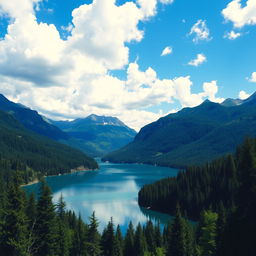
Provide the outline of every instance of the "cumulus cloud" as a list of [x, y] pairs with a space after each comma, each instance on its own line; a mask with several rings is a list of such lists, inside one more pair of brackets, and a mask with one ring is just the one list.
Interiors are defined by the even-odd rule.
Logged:
[[207, 59], [205, 55], [203, 54], [197, 54], [197, 57], [189, 62], [188, 65], [195, 66], [197, 67], [198, 66], [202, 64], [207, 61]]
[[249, 79], [250, 82], [256, 83], [256, 72], [253, 72], [251, 75], [251, 77]]
[[13, 18], [21, 18], [28, 14], [34, 13], [34, 9], [41, 0], [22, 0], [22, 4], [20, 0], [14, 0], [8, 1], [4, 0], [0, 0], [0, 14], [6, 13], [8, 15]]
[[255, 25], [256, 23], [256, 1], [254, 0], [247, 0], [245, 5], [243, 8], [241, 1], [242, 0], [233, 0], [228, 4], [226, 8], [222, 10], [222, 14], [224, 17], [226, 21], [231, 21], [236, 28], [241, 28], [245, 26], [246, 25]]
[[243, 100], [247, 99], [250, 95], [251, 94], [248, 94], [244, 91], [243, 90], [239, 92], [239, 97], [242, 101]]
[[[28, 106], [51, 118], [58, 119], [71, 119], [86, 116], [92, 113], [100, 115], [109, 115], [116, 116], [132, 127], [138, 130], [142, 126], [159, 118], [163, 113], [153, 113], [145, 110], [150, 107], [165, 102], [171, 103], [175, 100], [180, 101], [182, 107], [191, 107], [199, 104], [207, 97], [214, 99], [215, 91], [203, 88], [202, 92], [196, 94], [191, 92], [192, 82], [189, 77], [181, 77], [160, 79], [155, 70], [150, 67], [142, 71], [137, 63], [129, 63], [129, 50], [127, 43], [132, 41], [139, 42], [145, 34], [138, 28], [139, 22], [149, 18], [156, 13], [157, 0], [130, 2], [117, 6], [114, 0], [98, 0], [91, 3], [82, 5], [72, 12], [72, 24], [68, 29], [69, 36], [64, 40], [60, 37], [60, 33], [53, 24], [38, 23], [34, 12], [35, 6], [40, 0], [24, 0], [24, 6], [17, 10], [19, 0], [7, 1], [0, 0], [2, 11], [8, 14], [12, 19], [5, 36], [0, 42], [0, 91], [13, 100]], [[110, 71], [116, 69], [126, 69], [127, 77], [122, 80], [112, 76]], [[169, 4], [173, 1], [162, 1], [161, 4]]]
[[241, 36], [242, 34], [238, 32], [236, 32], [233, 30], [229, 32], [224, 35], [224, 38], [226, 38], [230, 40], [234, 40]]
[[218, 92], [218, 90], [217, 81], [213, 81], [209, 82], [205, 82], [203, 85], [203, 87], [205, 94], [205, 96], [207, 96], [209, 100], [213, 102], [220, 103], [224, 101], [224, 98], [220, 98], [216, 97], [216, 95]]
[[210, 36], [210, 32], [206, 24], [206, 21], [200, 19], [193, 25], [190, 31], [189, 35], [194, 36], [193, 41], [194, 43], [198, 43], [200, 41], [207, 41], [211, 40]]
[[161, 56], [165, 56], [171, 54], [173, 50], [172, 47], [168, 46], [164, 48], [161, 54]]

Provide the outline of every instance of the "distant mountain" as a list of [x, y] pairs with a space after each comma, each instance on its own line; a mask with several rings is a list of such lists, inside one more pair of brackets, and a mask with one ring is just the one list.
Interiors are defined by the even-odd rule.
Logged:
[[15, 103], [9, 100], [1, 94], [0, 95], [0, 110], [1, 110], [10, 114], [11, 114], [19, 121], [28, 129], [37, 133], [41, 135], [43, 135], [55, 140], [64, 140], [68, 139], [68, 135], [66, 134], [58, 128], [51, 124], [45, 121], [42, 116], [37, 113], [37, 112], [26, 107], [20, 104]]
[[105, 156], [102, 160], [108, 160], [114, 162], [138, 162], [162, 165], [176, 167], [183, 167], [200, 164], [210, 161], [224, 154], [234, 152], [236, 146], [240, 144], [246, 136], [256, 137], [256, 92], [250, 97], [244, 101], [234, 100], [227, 100], [220, 104], [214, 103], [207, 100], [199, 106], [192, 108], [185, 108], [178, 112], [159, 119], [159, 120], [142, 128], [135, 138], [134, 141], [124, 147]]
[[76, 147], [89, 154], [92, 156], [101, 156], [107, 153], [122, 147], [130, 142], [135, 138], [136, 132], [132, 129], [127, 126], [116, 117], [98, 116], [93, 114], [83, 119], [78, 119], [71, 121], [54, 121], [50, 120], [51, 123], [64, 131], [69, 137], [69, 139], [63, 142], [74, 147]]
[[80, 166], [90, 169], [96, 169], [98, 166], [94, 159], [88, 157], [80, 151], [54, 141], [44, 136], [42, 136], [28, 130], [10, 114], [0, 111], [0, 171], [1, 175], [8, 176], [12, 171], [17, 170], [22, 174], [23, 181], [27, 182], [43, 175], [53, 175], [61, 173], [66, 173], [70, 171], [70, 169], [76, 168]]

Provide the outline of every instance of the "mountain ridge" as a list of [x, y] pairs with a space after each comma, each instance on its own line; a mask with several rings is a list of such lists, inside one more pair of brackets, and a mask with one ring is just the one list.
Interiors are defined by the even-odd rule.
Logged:
[[256, 96], [255, 92], [252, 96], [245, 100], [240, 105], [231, 106], [205, 101], [200, 105], [193, 108], [185, 108], [176, 113], [167, 115], [154, 122], [143, 127], [132, 142], [119, 150], [113, 152], [103, 157], [103, 160], [115, 162], [138, 162], [175, 167], [186, 167], [189, 165], [198, 165], [212, 160], [224, 154], [232, 153], [237, 145], [241, 143], [246, 136], [256, 136]]

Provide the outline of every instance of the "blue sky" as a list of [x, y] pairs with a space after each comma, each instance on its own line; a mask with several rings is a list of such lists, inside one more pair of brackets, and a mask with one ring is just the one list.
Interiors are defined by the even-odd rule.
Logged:
[[219, 103], [226, 98], [246, 98], [256, 90], [256, 0], [189, 1], [185, 0], [142, 0], [132, 1], [96, 0], [92, 1], [72, 0], [35, 0], [13, 1], [0, 0], [0, 91], [10, 99], [28, 106], [53, 119], [71, 119], [92, 114], [116, 116], [133, 128], [138, 129], [162, 116], [176, 111], [184, 107], [194, 107], [207, 98]]

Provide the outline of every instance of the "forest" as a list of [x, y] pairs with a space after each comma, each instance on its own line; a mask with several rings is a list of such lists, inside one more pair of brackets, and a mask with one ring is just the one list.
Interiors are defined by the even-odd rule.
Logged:
[[153, 184], [144, 186], [140, 191], [138, 200], [140, 205], [149, 208], [171, 214], [175, 214], [176, 205], [179, 204], [183, 215], [194, 220], [200, 220], [202, 212], [209, 209], [217, 213], [222, 224], [218, 224], [216, 228], [223, 228], [223, 233], [221, 236], [221, 250], [215, 255], [256, 255], [256, 250], [255, 246], [256, 242], [255, 236], [256, 224], [255, 215], [256, 217], [256, 139], [251, 139], [247, 138], [243, 144], [237, 148], [236, 153], [212, 162], [203, 166], [189, 168], [185, 171], [180, 172], [177, 177], [164, 179]]
[[77, 216], [73, 211], [67, 210], [62, 195], [59, 199], [57, 203], [53, 204], [51, 190], [43, 179], [41, 185], [40, 192], [36, 201], [34, 193], [27, 196], [20, 186], [21, 179], [18, 172], [15, 172], [12, 179], [6, 182], [1, 178], [0, 195], [1, 199], [0, 212], [0, 249], [1, 255], [10, 256], [87, 256], [144, 256], [157, 255], [155, 256], [168, 255], [183, 256], [216, 255], [218, 249], [220, 244], [219, 237], [221, 237], [222, 229], [218, 228], [218, 222], [222, 222], [222, 218], [218, 218], [218, 214], [209, 210], [202, 212], [201, 219], [196, 227], [191, 225], [187, 219], [182, 217], [179, 206], [177, 206], [175, 216], [173, 222], [168, 224], [163, 230], [160, 227], [159, 223], [153, 223], [149, 220], [145, 226], [138, 224], [135, 228], [131, 222], [128, 228], [126, 234], [122, 234], [119, 226], [114, 226], [114, 221], [112, 218], [102, 232], [99, 232], [97, 218], [93, 212], [88, 223], [84, 223], [80, 215]]

